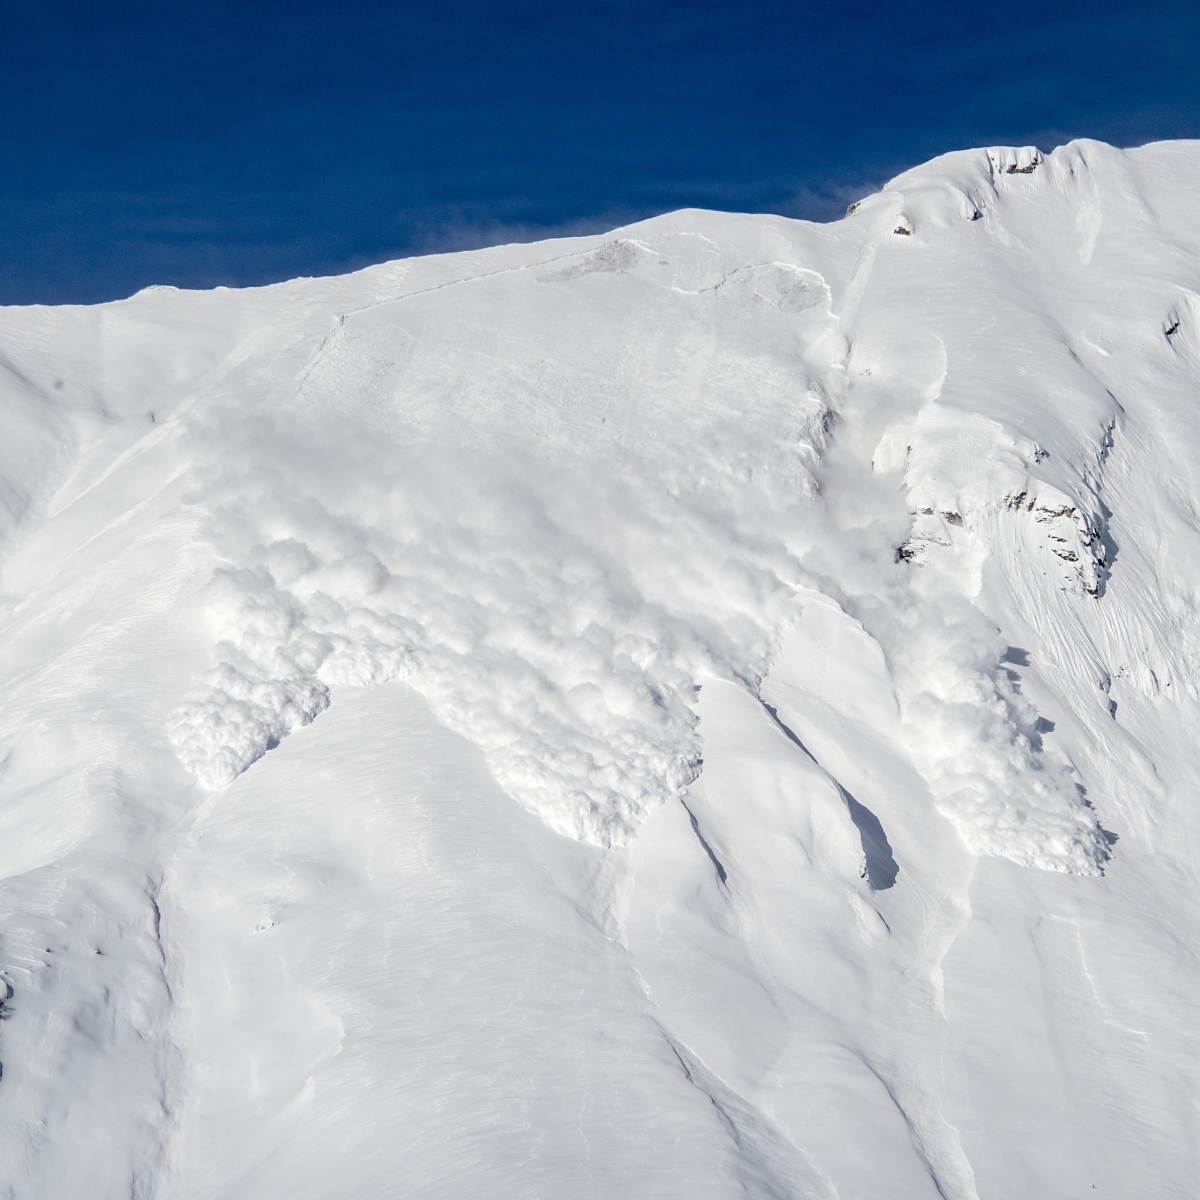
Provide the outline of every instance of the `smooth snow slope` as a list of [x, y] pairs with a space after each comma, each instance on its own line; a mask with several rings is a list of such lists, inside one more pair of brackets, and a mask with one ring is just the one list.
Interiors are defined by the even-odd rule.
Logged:
[[1127, 153], [1086, 141], [1059, 148], [954, 153], [902, 176], [835, 225], [681, 212], [607, 235], [393, 263], [350, 276], [243, 291], [151, 290], [114, 305], [0, 312], [0, 698], [0, 854], [5, 1005], [0, 1034], [0, 1194], [24, 1198], [644, 1197], [1035, 1198], [1193, 1196], [1198, 1175], [1200, 873], [1190, 825], [1200, 776], [1200, 143], [1158, 144]]

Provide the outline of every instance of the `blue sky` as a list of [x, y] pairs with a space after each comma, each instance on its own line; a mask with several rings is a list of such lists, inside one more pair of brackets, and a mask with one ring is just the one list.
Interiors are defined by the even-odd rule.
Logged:
[[825, 220], [898, 171], [946, 150], [981, 144], [1055, 144], [1083, 135], [1130, 146], [1165, 137], [1200, 137], [1200, 5], [1155, 3], [782, 3], [378, 3], [371, 0], [182, 4], [14, 2], [4, 7], [4, 61], [0, 85], [0, 303], [94, 301], [124, 296], [154, 281], [192, 287], [252, 283], [339, 271], [407, 254], [596, 229], [683, 206], [774, 212]]

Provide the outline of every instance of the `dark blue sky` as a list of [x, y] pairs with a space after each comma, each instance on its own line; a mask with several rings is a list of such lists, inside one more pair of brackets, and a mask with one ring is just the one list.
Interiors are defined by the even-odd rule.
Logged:
[[1187, 3], [813, 3], [482, 3], [272, 2], [183, 5], [12, 0], [1, 9], [0, 97], [0, 303], [92, 301], [124, 296], [153, 281], [193, 287], [255, 283], [340, 271], [399, 255], [598, 228], [686, 205], [828, 218], [897, 171], [949, 149], [995, 143], [1052, 145], [1082, 135], [1131, 146], [1159, 138], [1200, 136], [1200, 6]]

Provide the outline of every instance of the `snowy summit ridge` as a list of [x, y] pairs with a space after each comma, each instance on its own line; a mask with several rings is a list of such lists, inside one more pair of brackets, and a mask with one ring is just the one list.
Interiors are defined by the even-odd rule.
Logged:
[[[1122, 1099], [1092, 1100], [1087, 1028], [1122, 1044], [1112, 1082], [1160, 1122], [1188, 1062], [1168, 1007], [1147, 1012], [1124, 980], [1134, 944], [1146, 971], [1196, 973], [1192, 934], [1164, 935], [1155, 922], [1197, 872], [1186, 846], [1200, 708], [1199, 562], [1200, 145], [1168, 142], [1129, 151], [1078, 141], [1053, 151], [1001, 148], [953, 153], [902, 175], [832, 225], [685, 210], [600, 236], [406, 260], [335, 278], [199, 293], [153, 288], [114, 305], [0, 311], [0, 585], [5, 603], [0, 799], [12, 1021], [0, 1029], [2, 1134], [15, 1196], [66, 1195], [77, 1185], [60, 1149], [70, 1117], [95, 1137], [101, 1196], [325, 1195], [342, 1112], [429, 1127], [396, 1160], [412, 1195], [561, 1193], [625, 1195], [633, 1178], [655, 1195], [978, 1196], [1068, 1195], [1098, 1162], [1173, 1196], [1192, 1152], [1135, 1149]], [[428, 964], [462, 886], [497, 895], [531, 866], [512, 945], [541, 963], [537, 930], [562, 929], [563, 961], [622, 981], [596, 997], [561, 1074], [512, 1085], [517, 1098], [562, 1096], [516, 1124], [566, 1146], [556, 1109], [591, 1094], [647, 1098], [595, 1118], [614, 1139], [603, 1168], [582, 1152], [523, 1150], [501, 1103], [471, 1117], [463, 1080], [430, 1049], [501, 1018], [480, 1012], [415, 1043], [407, 1017], [395, 1054], [434, 1073], [378, 1096], [355, 1021], [390, 1030], [382, 975], [324, 974], [319, 891], [372, 963], [416, 952], [385, 914], [402, 894]], [[219, 1079], [224, 1031], [276, 1000], [304, 1068], [249, 1039], [255, 1086]], [[1016, 938], [1055, 937], [1001, 980], [974, 937]], [[684, 1155], [655, 1185], [634, 1118]], [[585, 1047], [600, 1027], [632, 1057], [618, 1070]], [[92, 1014], [45, 1060], [46, 1031], [74, 1010]], [[448, 1088], [434, 1116], [396, 1115], [423, 1087]], [[1047, 1140], [1081, 1104], [1093, 1106], [1069, 1147]], [[354, 932], [369, 895], [396, 932]], [[277, 1149], [260, 1154], [238, 1140], [237, 1111]], [[429, 1149], [476, 1138], [475, 1168]], [[1062, 993], [1079, 1009], [1005, 1021]], [[699, 1090], [722, 1116], [716, 1133], [683, 1098]], [[242, 948], [250, 931], [282, 970], [279, 980]], [[1018, 1072], [1042, 1089], [1024, 1108], [1009, 1101]], [[289, 980], [311, 960], [315, 991], [302, 1003]], [[106, 1081], [124, 1060], [121, 1103], [103, 1108]], [[504, 994], [507, 966], [486, 960], [487, 987]], [[409, 895], [416, 844], [429, 879]], [[567, 1018], [537, 1009], [543, 1033]]]

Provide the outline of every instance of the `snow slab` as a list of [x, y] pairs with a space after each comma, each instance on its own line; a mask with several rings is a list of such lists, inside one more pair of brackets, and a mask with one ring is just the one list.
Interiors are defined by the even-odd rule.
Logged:
[[1200, 875], [1191, 830], [1200, 716], [1200, 143], [1163, 143], [1129, 151], [1078, 141], [1052, 152], [1002, 147], [950, 154], [901, 176], [832, 225], [687, 210], [602, 235], [395, 262], [340, 277], [201, 293], [153, 288], [113, 305], [0, 309], [0, 1196], [25, 1198], [695, 1197], [946, 1198], [1191, 1197], [1199, 1171], [1192, 997], [1200, 986]]

